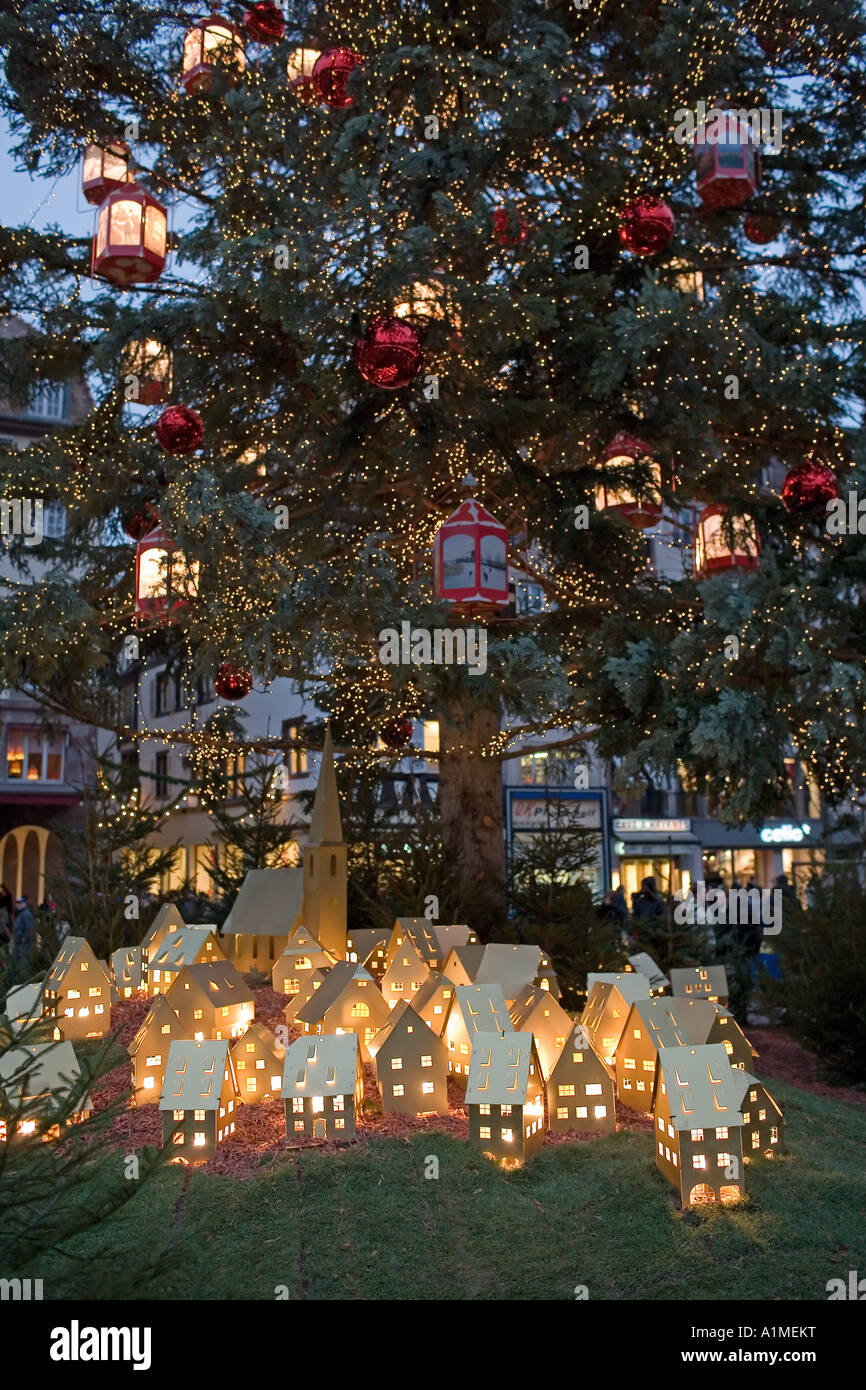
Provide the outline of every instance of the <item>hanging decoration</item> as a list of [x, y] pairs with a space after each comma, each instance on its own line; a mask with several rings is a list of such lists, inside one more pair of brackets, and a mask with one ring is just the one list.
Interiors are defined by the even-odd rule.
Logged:
[[717, 210], [735, 207], [748, 200], [755, 192], [761, 181], [760, 153], [748, 121], [740, 118], [736, 112], [724, 109], [696, 131], [693, 153], [698, 194], [706, 207]]
[[405, 716], [400, 716], [382, 725], [380, 736], [386, 747], [396, 750], [406, 747], [411, 741], [413, 733], [413, 725], [412, 720]]
[[133, 182], [134, 177], [130, 169], [130, 148], [126, 141], [119, 139], [112, 139], [101, 142], [91, 142], [85, 148], [82, 171], [82, 189], [86, 201], [93, 205], [101, 205], [108, 194]]
[[704, 508], [699, 517], [694, 540], [694, 573], [697, 580], [713, 573], [735, 569], [756, 569], [759, 563], [760, 545], [754, 521], [749, 517], [728, 515], [728, 509], [723, 505], [711, 505]]
[[424, 282], [415, 282], [401, 291], [393, 311], [394, 317], [404, 320], [422, 333], [432, 322], [440, 322], [447, 319], [455, 330], [459, 331], [460, 325], [459, 312], [451, 300], [440, 277], [442, 272], [434, 269], [430, 279]]
[[217, 66], [223, 72], [229, 85], [237, 85], [246, 67], [246, 58], [242, 33], [233, 23], [219, 15], [213, 14], [207, 18], [199, 20], [185, 35], [180, 83], [188, 94], [207, 93], [211, 88], [213, 73]]
[[793, 515], [820, 509], [826, 510], [827, 503], [839, 497], [838, 479], [835, 473], [829, 466], [817, 459], [809, 457], [789, 471], [782, 486], [781, 499], [786, 509]]
[[232, 662], [223, 661], [219, 666], [214, 679], [214, 690], [218, 697], [230, 701], [234, 701], [242, 699], [249, 695], [253, 688], [253, 676], [249, 669], [236, 666]]
[[434, 539], [434, 596], [454, 604], [500, 605], [509, 602], [508, 537], [507, 528], [497, 520], [475, 499], [469, 497], [439, 526]]
[[620, 215], [619, 238], [626, 249], [639, 256], [656, 255], [663, 251], [671, 241], [675, 228], [675, 217], [669, 206], [656, 196], [644, 195], [630, 202]]
[[204, 436], [204, 426], [200, 416], [194, 410], [182, 404], [167, 407], [160, 416], [156, 424], [156, 437], [161, 447], [171, 454], [180, 456], [194, 452], [202, 443]]
[[285, 29], [285, 18], [281, 10], [270, 0], [257, 0], [244, 13], [244, 26], [251, 39], [261, 44], [277, 43], [283, 36]]
[[120, 287], [138, 283], [150, 283], [159, 278], [165, 266], [167, 255], [167, 219], [165, 207], [137, 184], [132, 183], [109, 194], [99, 209], [96, 235], [93, 242], [92, 271]]
[[658, 524], [662, 517], [661, 478], [660, 465], [653, 459], [650, 446], [638, 437], [625, 432], [619, 432], [602, 453], [602, 462], [608, 470], [631, 470], [642, 464], [650, 471], [651, 481], [638, 489], [624, 483], [600, 482], [596, 489], [595, 502], [598, 511], [619, 513], [634, 529], [648, 529]]
[[772, 213], [762, 212], [754, 212], [746, 216], [744, 223], [744, 233], [747, 240], [757, 245], [766, 245], [773, 241], [780, 235], [782, 227], [781, 219]]
[[158, 525], [139, 540], [136, 549], [135, 572], [135, 608], [137, 616], [172, 621], [175, 610], [184, 607], [197, 592], [199, 572], [198, 560], [190, 563], [174, 541], [170, 539]]
[[311, 102], [318, 100], [318, 94], [313, 77], [314, 70], [317, 62], [322, 55], [318, 50], [310, 48], [298, 48], [290, 55], [287, 66], [287, 73], [290, 87], [299, 100]]
[[155, 508], [151, 502], [145, 502], [125, 512], [120, 520], [126, 534], [133, 540], [138, 541], [159, 526], [159, 519]]
[[423, 361], [423, 352], [417, 332], [407, 321], [391, 317], [372, 321], [364, 335], [356, 340], [354, 351], [355, 362], [363, 378], [374, 385], [388, 389], [395, 389], [408, 385], [417, 374]]
[[122, 368], [125, 381], [126, 398], [142, 405], [152, 406], [166, 402], [170, 396], [172, 380], [172, 350], [157, 339], [130, 340], [124, 349]]
[[500, 246], [509, 249], [514, 249], [526, 240], [529, 232], [528, 224], [524, 216], [512, 208], [498, 208], [493, 211], [492, 220], [493, 232]]
[[315, 63], [312, 76], [316, 92], [319, 98], [332, 108], [342, 108], [355, 104], [355, 97], [348, 92], [347, 87], [350, 76], [363, 62], [361, 55], [349, 48], [338, 47], [323, 52]]

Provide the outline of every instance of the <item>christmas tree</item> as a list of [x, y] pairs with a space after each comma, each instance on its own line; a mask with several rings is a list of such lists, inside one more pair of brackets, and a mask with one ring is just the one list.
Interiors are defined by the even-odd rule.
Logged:
[[[828, 795], [842, 798], [865, 766], [863, 552], [857, 533], [827, 534], [823, 503], [856, 488], [864, 460], [858, 429], [862, 398], [863, 14], [855, 0], [750, 5], [629, 1], [583, 8], [564, 0], [304, 2], [235, 6], [207, 37], [189, 3], [112, 0], [84, 10], [21, 0], [0, 13], [6, 67], [0, 95], [21, 167], [52, 181], [101, 141], [87, 194], [98, 201], [130, 171], [149, 197], [132, 206], [150, 230], [132, 281], [108, 239], [91, 244], [90, 226], [0, 232], [0, 309], [35, 329], [4, 344], [0, 392], [20, 403], [36, 383], [88, 375], [97, 403], [85, 420], [3, 460], [8, 495], [61, 500], [68, 508], [67, 534], [39, 551], [57, 561], [40, 581], [11, 591], [0, 621], [2, 680], [28, 684], [68, 715], [99, 720], [98, 681], [134, 627], [135, 583], [133, 537], [159, 522], [167, 542], [148, 553], [173, 565], [174, 594], [147, 608], [142, 656], [182, 659], [192, 677], [227, 666], [265, 682], [288, 675], [331, 714], [337, 746], [372, 768], [380, 729], [407, 716], [439, 719], [439, 795], [445, 851], [491, 925], [504, 915], [501, 763], [555, 728], [560, 742], [620, 759], [623, 772], [686, 770], [732, 819], [770, 813], [784, 790], [783, 757], [792, 743]], [[437, 599], [429, 561], [437, 529], [470, 493], [507, 531], [511, 564], [540, 600], [517, 609]], [[484, 629], [483, 662], [386, 659], [383, 637], [383, 633]], [[725, 509], [700, 537], [704, 568], [658, 564], [691, 545], [699, 512], [710, 503]], [[216, 758], [244, 746], [198, 729], [163, 733]], [[170, 387], [139, 347], [152, 342], [172, 357]], [[717, 143], [731, 107], [753, 133]], [[165, 269], [160, 206], [170, 209], [171, 257]], [[646, 535], [666, 507], [651, 566]], [[11, 538], [12, 558], [26, 563], [25, 540]]]

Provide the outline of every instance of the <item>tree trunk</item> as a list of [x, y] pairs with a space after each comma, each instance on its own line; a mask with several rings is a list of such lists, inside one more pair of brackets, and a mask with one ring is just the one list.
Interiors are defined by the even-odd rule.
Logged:
[[507, 901], [501, 763], [496, 757], [480, 758], [477, 751], [490, 744], [499, 732], [499, 720], [496, 711], [488, 707], [452, 705], [439, 710], [440, 745], [439, 780], [439, 800], [444, 845], [448, 861], [455, 871], [461, 900], [465, 905], [465, 919], [483, 939], [503, 939]]

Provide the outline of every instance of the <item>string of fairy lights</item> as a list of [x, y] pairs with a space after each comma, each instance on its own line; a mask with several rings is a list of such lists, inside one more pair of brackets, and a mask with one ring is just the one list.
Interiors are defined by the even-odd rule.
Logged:
[[[425, 473], [384, 477], [383, 459], [414, 446], [430, 404], [394, 397], [375, 409], [376, 432], [356, 446], [348, 478], [330, 449], [356, 387], [294, 395], [291, 427], [263, 395], [261, 356], [227, 358], [217, 335], [192, 332], [179, 353], [210, 406], [204, 455], [212, 470], [230, 469], [236, 495], [214, 496], [194, 522], [200, 462], [174, 464], [161, 506], [181, 545], [203, 558], [199, 614], [191, 607], [176, 635], [192, 670], [203, 650], [246, 654], [262, 634], [265, 679], [302, 668], [296, 634], [278, 630], [286, 584], [302, 586], [312, 536], [322, 536], [324, 563], [347, 582], [363, 578], [366, 603], [378, 609], [397, 585], [420, 610], [428, 577], [417, 569], [467, 472], [525, 524], [525, 547], [512, 557], [542, 580], [547, 604], [536, 629], [555, 631], [552, 650], [538, 650], [538, 675], [580, 671], [593, 650], [585, 632], [566, 630], [555, 614], [589, 613], [595, 630], [645, 578], [641, 538], [619, 532], [613, 572], [549, 543], [551, 497], [565, 509], [598, 470], [600, 408], [563, 395], [561, 349], [538, 340], [539, 259], [561, 244], [564, 227], [595, 248], [614, 241], [622, 203], [645, 190], [680, 190], [672, 205], [690, 238], [688, 268], [699, 273], [719, 256], [720, 230], [701, 226], [682, 195], [690, 176], [690, 150], [667, 139], [632, 139], [633, 121], [649, 90], [632, 71], [619, 78], [579, 43], [616, 23], [617, 6], [607, 3], [590, 19], [575, 11], [575, 43], [550, 70], [550, 87], [568, 98], [560, 127], [538, 129], [539, 92], [520, 77], [534, 45], [525, 27], [486, 47], [451, 45], [428, 6], [325, 5], [316, 26], [288, 25], [285, 39], [265, 49], [251, 44], [242, 85], [258, 105], [244, 130], [211, 100], [201, 109], [179, 89], [177, 44], [191, 22], [186, 5], [170, 16], [152, 10], [154, 52], [172, 55], [146, 65], [140, 46], [124, 75], [125, 109], [148, 115], [147, 148], [158, 151], [142, 178], [198, 207], [198, 284], [180, 262], [162, 282], [134, 295], [133, 310], [141, 319], [187, 308], [192, 296], [217, 302], [234, 272], [238, 299], [220, 306], [236, 335], [262, 336], [257, 294], [264, 270], [250, 274], [251, 232], [274, 224], [307, 253], [293, 293], [304, 298], [303, 328], [292, 338], [310, 381], [332, 372], [353, 311], [367, 320], [391, 311], [401, 288], [441, 267], [450, 323], [426, 335], [424, 369], [444, 384], [436, 447], [422, 457]], [[634, 331], [612, 349], [628, 359], [632, 419], [682, 396], [684, 362], [696, 380], [726, 364], [759, 377], [763, 291], [736, 276], [754, 264], [811, 277], [838, 271], [839, 253], [821, 234], [828, 183], [846, 172], [844, 153], [830, 158], [825, 139], [821, 178], [789, 212], [783, 178], [768, 178], [765, 203], [786, 213], [785, 255], [742, 253], [724, 232], [733, 274], [726, 281], [726, 312], [712, 313], [712, 352], [708, 353], [706, 317], [631, 295]], [[755, 460], [817, 452], [845, 458], [847, 430], [813, 408], [817, 391], [830, 403], [839, 365], [799, 354], [772, 366], [773, 381], [792, 393], [787, 414], [751, 412], [742, 435], [718, 425], [710, 439], [693, 437], [686, 406], [665, 454], [679, 494], [691, 500], [712, 492], [722, 463], [729, 493], [744, 505], [763, 497]], [[149, 415], [136, 428], [120, 427], [114, 385], [97, 408], [58, 441], [41, 441], [16, 460], [9, 476], [22, 490], [46, 485], [84, 525], [122, 494], [123, 476], [155, 469]], [[361, 53], [364, 101], [382, 117], [372, 142], [378, 177], [360, 162], [363, 199], [330, 173], [333, 150], [345, 142], [341, 114], [294, 101], [284, 76], [291, 47], [336, 42]], [[756, 86], [740, 100], [761, 106], [786, 71], [785, 51], [759, 64], [753, 36], [779, 32], [785, 6], [761, 4], [742, 18], [722, 10], [712, 25], [683, 27], [670, 109], [710, 97], [718, 67], [735, 45], [753, 57]], [[328, 686], [334, 721], [352, 727], [375, 702], [388, 704], [391, 679], [353, 630], [309, 682]], [[412, 203], [431, 89], [443, 134], [458, 129], [484, 177], [454, 176], [434, 207]], [[110, 651], [130, 632], [129, 588], [109, 582], [93, 588], [93, 610], [68, 621], [56, 653], [57, 669], [94, 635]], [[49, 167], [86, 136], [79, 107], [69, 99], [82, 60], [60, 44], [41, 146]], [[49, 263], [74, 280], [73, 306], [105, 377], [111, 349], [98, 346], [107, 315], [98, 298], [84, 298], [90, 238], [55, 237]], [[120, 737], [181, 744], [214, 761], [244, 750], [280, 748], [279, 741], [246, 740], [205, 729], [193, 721], [164, 727], [121, 723]], [[531, 343], [531, 393], [543, 426], [522, 428], [519, 448], [479, 427], [523, 385], [511, 359]], [[226, 545], [237, 523], [237, 491], [269, 508], [285, 499], [294, 522], [286, 533], [255, 533], [257, 553]], [[815, 124], [828, 132], [845, 109], [840, 95], [820, 111], [786, 112], [785, 162], [814, 158]], [[857, 348], [857, 335], [807, 305], [798, 323], [784, 325], [789, 342]], [[530, 233], [520, 247], [477, 246], [482, 209], [512, 208], [527, 220]], [[827, 82], [825, 47], [802, 19], [791, 21], [797, 71]], [[375, 498], [375, 526], [387, 539], [388, 571], [370, 570], [370, 521], [350, 515], [357, 498]], [[567, 467], [550, 467], [543, 490], [518, 477], [521, 460], [536, 460], [551, 443]], [[435, 80], [412, 87], [412, 46], [436, 48]], [[434, 233], [420, 272], [408, 263], [404, 239], [418, 225]], [[525, 722], [524, 739], [563, 727], [563, 708], [552, 708]], [[32, 230], [8, 234], [10, 264], [37, 254]], [[670, 613], [646, 612], [642, 626], [663, 645], [671, 631]], [[513, 730], [470, 751], [497, 760], [514, 748]], [[348, 500], [340, 515], [328, 517], [329, 467]], [[242, 445], [218, 427], [246, 402]], [[488, 6], [461, 7], [464, 31], [475, 34]], [[701, 605], [693, 599], [677, 608], [677, 623], [697, 622]], [[295, 123], [290, 168], [280, 163], [288, 119]], [[42, 352], [43, 375], [66, 365], [62, 352]], [[742, 649], [758, 654], [763, 636], [747, 625]], [[661, 361], [671, 331], [686, 339], [680, 353]], [[336, 616], [343, 600], [341, 591], [324, 596], [323, 611]], [[674, 524], [658, 543], [676, 550], [682, 542]], [[680, 674], [700, 682], [707, 674], [696, 660]], [[839, 686], [812, 695], [829, 710]], [[651, 739], [658, 717], [648, 710], [642, 736]], [[360, 760], [381, 760], [382, 748], [358, 749]], [[840, 30], [829, 43], [844, 52], [851, 37]], [[809, 608], [815, 596], [807, 579], [800, 600]], [[598, 197], [597, 182], [617, 190], [617, 197]], [[329, 225], [313, 225], [326, 199]], [[664, 265], [648, 277], [658, 288]]]

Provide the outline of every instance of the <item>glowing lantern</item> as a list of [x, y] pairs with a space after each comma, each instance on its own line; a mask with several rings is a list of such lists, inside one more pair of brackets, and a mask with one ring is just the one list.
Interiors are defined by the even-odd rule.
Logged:
[[167, 255], [167, 220], [165, 207], [134, 182], [109, 194], [99, 209], [96, 235], [93, 247], [93, 271], [119, 286], [156, 281], [164, 269]]
[[307, 48], [298, 48], [288, 57], [287, 72], [290, 87], [299, 99], [307, 101], [317, 100], [318, 96], [313, 79], [313, 70], [321, 54], [318, 50]]
[[698, 521], [694, 544], [694, 570], [696, 578], [702, 578], [711, 573], [732, 569], [754, 569], [758, 566], [760, 546], [754, 522], [750, 517], [732, 516], [726, 520], [727, 509], [721, 505], [712, 505], [704, 508]]
[[123, 369], [126, 378], [127, 398], [140, 404], [149, 406], [163, 403], [168, 400], [171, 391], [172, 377], [172, 350], [156, 339], [131, 340], [124, 350]]
[[439, 527], [434, 540], [434, 592], [436, 597], [454, 603], [506, 604], [509, 599], [509, 585], [507, 551], [508, 535], [506, 527], [499, 522], [477, 501], [469, 498]]
[[84, 154], [82, 179], [84, 196], [88, 203], [99, 206], [110, 193], [132, 182], [134, 177], [129, 168], [130, 156], [130, 146], [124, 141], [119, 139], [106, 141], [102, 143], [92, 142], [87, 145]]
[[229, 21], [217, 14], [199, 21], [185, 36], [184, 43], [181, 82], [188, 94], [210, 91], [213, 71], [217, 67], [222, 68], [230, 85], [236, 85], [246, 66], [246, 58], [243, 36], [240, 30]]
[[740, 119], [735, 111], [722, 111], [696, 131], [693, 155], [695, 163], [697, 189], [702, 202], [708, 207], [718, 209], [731, 208], [744, 202], [754, 194], [761, 180], [760, 153], [748, 121]]
[[653, 480], [639, 491], [626, 484], [601, 482], [596, 489], [596, 506], [599, 511], [617, 511], [634, 529], [646, 529], [657, 525], [662, 516], [661, 483], [661, 470], [659, 464], [652, 460], [650, 446], [635, 436], [620, 431], [603, 452], [602, 461], [609, 469], [631, 469], [641, 463], [648, 467]]
[[184, 554], [158, 525], [138, 541], [136, 549], [135, 576], [135, 613], [142, 617], [160, 618], [171, 622], [174, 611], [186, 605], [189, 598], [197, 592], [199, 566], [197, 561], [188, 563]]
[[459, 332], [460, 326], [460, 316], [447, 293], [445, 287], [438, 278], [433, 278], [426, 282], [416, 282], [402, 290], [393, 311], [394, 317], [404, 319], [423, 330], [432, 322], [448, 319], [455, 330]]

